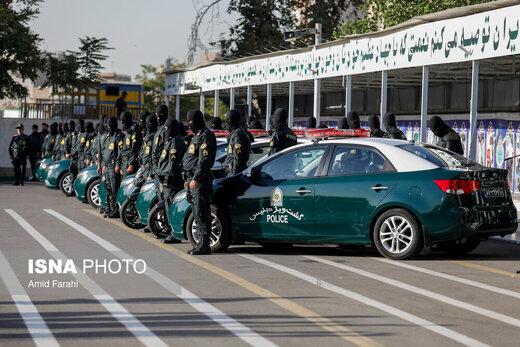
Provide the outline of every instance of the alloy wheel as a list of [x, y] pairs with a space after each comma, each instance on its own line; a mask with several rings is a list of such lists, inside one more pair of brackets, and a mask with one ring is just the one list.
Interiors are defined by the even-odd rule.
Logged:
[[379, 238], [384, 248], [389, 252], [395, 254], [400, 254], [407, 251], [409, 249], [413, 242], [414, 235], [411, 223], [407, 219], [402, 216], [391, 216], [382, 223], [379, 234]]
[[[211, 214], [212, 218], [211, 226], [210, 243], [210, 247], [212, 247], [219, 241], [222, 234], [222, 226], [220, 221], [216, 215], [216, 214], [212, 212]], [[191, 229], [194, 240], [198, 243], [200, 243], [202, 238], [198, 230], [198, 228], [196, 220], [194, 219], [192, 224], [192, 228]]]
[[97, 206], [100, 206], [101, 204], [101, 203], [99, 195], [99, 184], [97, 184], [91, 189], [90, 194], [90, 198], [93, 203]]

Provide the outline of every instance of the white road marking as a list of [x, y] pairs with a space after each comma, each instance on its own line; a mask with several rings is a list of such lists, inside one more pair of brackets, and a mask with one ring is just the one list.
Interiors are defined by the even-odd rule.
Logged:
[[[230, 317], [214, 306], [205, 301], [167, 277], [151, 268], [147, 267], [145, 274], [164, 288], [181, 299], [192, 307], [217, 323], [250, 345], [257, 347], [273, 347], [278, 346], [241, 323]], [[134, 259], [133, 257], [99, 236], [63, 215], [51, 209], [44, 209], [44, 211], [50, 214], [92, 240], [119, 258]]]
[[[95, 282], [88, 276], [83, 273], [79, 272], [76, 274], [72, 274], [78, 281], [102, 306], [145, 346], [154, 347], [167, 347], [167, 344], [165, 343], [151, 331], [114, 299]], [[36, 240], [44, 247], [53, 258], [64, 261], [68, 258], [60, 251], [47, 239], [42, 235], [22, 217], [12, 209], [6, 209], [5, 211]]]
[[520, 319], [509, 316], [471, 304], [440, 294], [383, 276], [372, 273], [346, 265], [337, 263], [329, 260], [313, 256], [303, 256], [304, 258], [312, 260], [363, 276], [398, 288], [404, 290], [430, 298], [446, 304], [466, 310], [516, 327], [520, 327]]
[[489, 346], [484, 343], [472, 338], [414, 315], [394, 307], [372, 299], [357, 293], [335, 285], [299, 271], [249, 254], [240, 254], [236, 253], [240, 256], [250, 260], [278, 270], [303, 280], [321, 288], [325, 289], [346, 297], [350, 299], [375, 308], [394, 316], [426, 329], [467, 346], [478, 347]]
[[14, 271], [4, 255], [0, 250], [0, 277], [6, 286], [8, 291], [30, 334], [35, 345], [39, 347], [56, 347], [60, 346], [44, 320], [19, 281]]
[[403, 262], [395, 261], [389, 259], [379, 258], [371, 258], [374, 260], [386, 263], [392, 265], [423, 273], [433, 276], [445, 279], [475, 287], [515, 298], [520, 299], [520, 293], [513, 291], [494, 286], [471, 280], [443, 273], [420, 267], [408, 264]]

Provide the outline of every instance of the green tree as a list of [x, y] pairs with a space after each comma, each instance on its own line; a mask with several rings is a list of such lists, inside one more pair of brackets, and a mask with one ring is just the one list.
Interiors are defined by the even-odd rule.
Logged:
[[34, 80], [43, 63], [39, 46], [41, 40], [39, 36], [30, 29], [29, 22], [35, 18], [39, 12], [38, 7], [40, 0], [16, 0], [12, 1], [0, 1], [0, 99], [5, 98], [16, 98], [26, 96], [28, 91], [20, 82], [26, 79]]
[[360, 0], [359, 10], [362, 14], [362, 18], [345, 23], [335, 34], [336, 38], [352, 34], [358, 34], [381, 30], [385, 28], [393, 26], [408, 20], [414, 17], [428, 14], [452, 8], [482, 3], [488, 2], [492, 0], [395, 0], [391, 1], [385, 0]]
[[75, 56], [79, 65], [79, 74], [85, 88], [94, 87], [99, 81], [98, 75], [102, 67], [102, 63], [109, 57], [103, 53], [111, 49], [108, 45], [108, 40], [105, 38], [100, 38], [85, 36], [84, 38], [80, 38], [80, 44], [78, 52], [72, 51], [68, 51]]
[[135, 80], [143, 84], [144, 102], [144, 108], [151, 111], [155, 110], [156, 106], [164, 101], [165, 75], [164, 67], [161, 64], [158, 68], [152, 65], [141, 65], [141, 73], [135, 76]]
[[227, 12], [239, 16], [235, 25], [230, 27], [228, 37], [221, 36], [220, 40], [211, 44], [220, 49], [222, 58], [233, 58], [238, 56], [264, 53], [268, 50], [276, 50], [278, 46], [283, 45], [283, 30], [293, 25], [293, 19], [291, 9], [291, 0], [231, 0], [228, 7]]

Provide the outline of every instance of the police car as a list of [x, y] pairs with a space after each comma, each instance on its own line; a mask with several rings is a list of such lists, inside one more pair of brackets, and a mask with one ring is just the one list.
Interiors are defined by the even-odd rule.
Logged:
[[[425, 245], [455, 253], [463, 253], [473, 251], [482, 240], [492, 236], [502, 236], [516, 232], [518, 215], [508, 187], [506, 170], [486, 168], [458, 154], [430, 145], [390, 139], [369, 138], [366, 130], [348, 130], [320, 129], [306, 133], [312, 142], [295, 146], [259, 161], [237, 176], [214, 181], [211, 245], [213, 252], [223, 251], [234, 241], [254, 241], [266, 246], [300, 243], [322, 243], [344, 245], [374, 245], [383, 256], [393, 259], [405, 259], [415, 257]], [[186, 200], [186, 190], [176, 195], [169, 214], [173, 234], [178, 240], [187, 239], [194, 245], [201, 239]]]

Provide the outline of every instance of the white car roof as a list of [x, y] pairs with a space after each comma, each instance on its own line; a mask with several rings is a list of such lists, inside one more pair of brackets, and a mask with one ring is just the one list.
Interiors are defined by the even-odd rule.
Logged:
[[[353, 137], [351, 138], [346, 138], [330, 139], [319, 141], [320, 144], [351, 144], [369, 146], [373, 147], [380, 151], [392, 164], [398, 172], [405, 172], [429, 170], [439, 168], [439, 166], [417, 155], [398, 147], [399, 145], [412, 144], [411, 142], [404, 140], [381, 138]], [[309, 143], [304, 143], [290, 148], [294, 149], [297, 147], [304, 147], [309, 145]]]

